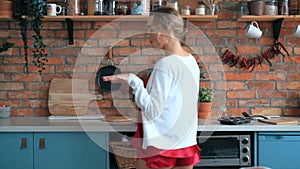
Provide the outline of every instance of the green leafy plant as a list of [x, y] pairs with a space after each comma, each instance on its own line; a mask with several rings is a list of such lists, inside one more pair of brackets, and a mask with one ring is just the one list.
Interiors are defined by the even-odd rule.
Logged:
[[27, 34], [29, 24], [29, 22], [31, 27], [34, 32], [33, 39], [33, 45], [32, 43], [33, 51], [33, 58], [32, 63], [38, 68], [40, 73], [45, 69], [45, 63], [48, 62], [47, 56], [46, 46], [43, 42], [43, 38], [40, 31], [42, 27], [43, 22], [42, 19], [43, 18], [45, 13], [46, 1], [44, 0], [13, 0], [14, 7], [13, 10], [13, 15], [16, 20], [19, 21], [22, 39], [24, 44], [23, 48], [24, 48], [25, 61], [24, 72], [28, 72], [28, 48], [29, 50]]
[[214, 98], [213, 95], [213, 93], [211, 89], [205, 87], [201, 87], [199, 91], [199, 102], [212, 102]]

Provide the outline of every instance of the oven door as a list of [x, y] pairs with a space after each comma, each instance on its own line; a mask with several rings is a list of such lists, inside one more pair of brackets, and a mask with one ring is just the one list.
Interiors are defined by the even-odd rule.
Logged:
[[240, 136], [238, 135], [224, 135], [216, 136], [212, 135], [214, 136], [198, 136], [197, 140], [198, 144], [201, 149], [201, 162], [195, 166], [242, 166], [241, 163], [241, 155]]

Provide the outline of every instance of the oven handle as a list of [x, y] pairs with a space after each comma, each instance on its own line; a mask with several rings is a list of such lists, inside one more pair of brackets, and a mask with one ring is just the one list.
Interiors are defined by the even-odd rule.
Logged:
[[214, 135], [210, 136], [197, 136], [197, 139], [198, 143], [202, 143], [209, 139], [214, 138], [219, 139], [222, 138], [220, 139], [225, 138], [227, 138], [225, 139], [230, 138], [235, 138], [236, 140], [240, 140], [240, 135], [221, 135], [217, 136]]

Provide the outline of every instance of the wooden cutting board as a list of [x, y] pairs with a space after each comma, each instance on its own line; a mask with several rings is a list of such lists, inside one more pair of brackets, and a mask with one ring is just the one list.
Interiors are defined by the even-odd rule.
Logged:
[[107, 117], [100, 119], [107, 122], [132, 122], [132, 120], [133, 119], [122, 116], [105, 116]]
[[288, 119], [283, 119], [280, 118], [276, 119], [258, 119], [258, 121], [271, 124], [278, 125], [298, 125], [299, 121], [298, 120]]
[[72, 116], [87, 115], [88, 105], [91, 100], [100, 100], [102, 99], [102, 95], [94, 95], [90, 93], [89, 92], [89, 85], [88, 80], [82, 79], [60, 78], [55, 78], [51, 80], [49, 91], [48, 100], [48, 108], [51, 115], [64, 116]]

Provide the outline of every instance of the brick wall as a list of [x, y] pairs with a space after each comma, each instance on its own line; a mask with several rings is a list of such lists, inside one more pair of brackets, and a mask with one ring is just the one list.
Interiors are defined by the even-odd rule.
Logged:
[[[14, 47], [5, 52], [0, 54], [0, 103], [12, 106], [12, 116], [45, 116], [49, 115], [47, 104], [49, 86], [51, 79], [58, 77], [66, 77], [70, 75], [74, 77], [88, 79], [90, 92], [98, 94], [100, 91], [95, 81], [96, 72], [107, 63], [101, 56], [105, 56], [107, 43], [114, 41], [114, 62], [122, 67], [123, 71], [137, 73], [144, 69], [151, 67], [159, 57], [160, 52], [151, 50], [147, 41], [142, 33], [146, 22], [74, 22], [74, 45], [69, 45], [66, 22], [45, 22], [42, 31], [49, 55], [49, 61], [46, 66], [46, 70], [40, 75], [35, 67], [30, 64], [29, 73], [23, 73], [24, 62], [22, 42], [17, 22], [11, 21], [0, 21], [0, 44], [7, 41], [15, 43]], [[290, 54], [293, 62], [286, 58], [279, 57], [272, 59], [273, 67], [265, 64], [256, 68], [253, 72], [242, 70], [217, 63], [217, 57], [209, 55], [195, 55], [200, 65], [202, 65], [208, 80], [201, 81], [201, 85], [212, 87], [216, 96], [213, 111], [218, 112], [218, 107], [224, 100], [231, 114], [238, 115], [244, 110], [253, 114], [278, 115], [299, 116], [299, 102], [300, 76], [299, 72], [300, 54], [300, 40], [293, 36], [293, 31], [300, 21], [283, 21], [279, 41], [286, 47]], [[258, 22], [263, 32], [263, 37], [257, 40], [244, 37], [244, 30], [249, 22], [237, 22], [238, 15], [235, 1], [225, 1], [220, 4], [220, 10], [217, 21], [199, 22], [192, 22], [196, 27], [200, 28], [210, 41], [216, 53], [220, 55], [227, 49], [242, 56], [255, 56], [265, 50], [273, 44], [273, 38], [272, 21]], [[113, 100], [111, 92], [103, 92], [104, 99], [100, 101], [92, 101], [89, 105], [89, 113], [100, 112], [111, 116], [119, 113], [131, 115], [135, 113], [134, 103], [125, 98], [131, 97], [126, 90], [117, 92], [118, 98]], [[192, 42], [189, 36], [187, 39], [189, 46], [201, 45], [201, 37]], [[128, 39], [127, 36], [132, 33], [136, 34]], [[127, 89], [126, 85], [121, 88]]]

